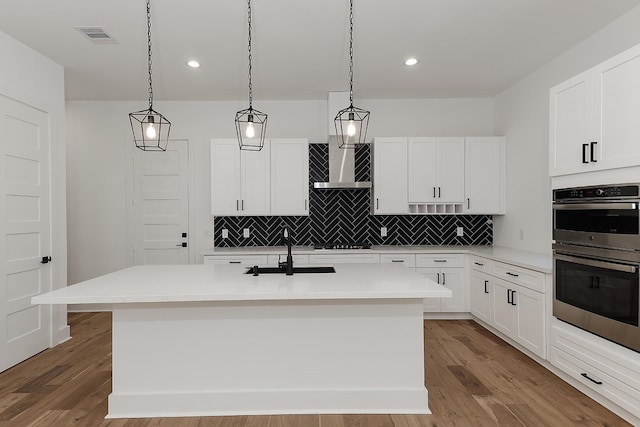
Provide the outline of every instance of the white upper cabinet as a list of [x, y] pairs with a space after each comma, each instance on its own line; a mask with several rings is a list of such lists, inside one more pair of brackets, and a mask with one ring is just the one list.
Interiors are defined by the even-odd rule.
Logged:
[[474, 137], [465, 139], [465, 191], [466, 195], [465, 208], [465, 213], [472, 214], [505, 214], [505, 182], [504, 137]]
[[271, 139], [270, 143], [271, 155], [271, 215], [299, 215], [303, 216], [309, 214], [309, 145], [307, 139]]
[[426, 138], [408, 138], [409, 166], [409, 203], [462, 203], [464, 199], [464, 138], [437, 138], [430, 137]]
[[571, 79], [552, 88], [550, 94], [550, 175], [553, 176], [631, 166], [640, 165], [640, 123], [637, 119], [640, 115], [640, 44]]
[[217, 140], [211, 140], [211, 209], [212, 215], [224, 216], [233, 215], [239, 215], [240, 183], [240, 152], [237, 141], [233, 139]]
[[373, 144], [373, 210], [374, 214], [408, 214], [407, 151], [407, 138], [375, 138]]
[[[592, 170], [599, 156], [596, 151], [599, 147], [594, 142], [592, 137], [593, 123], [593, 72], [589, 70], [551, 89], [550, 100], [550, 163], [549, 168], [551, 176], [574, 173]], [[593, 147], [593, 157], [591, 152]]]
[[266, 215], [270, 214], [270, 152], [269, 140], [265, 141], [265, 145], [261, 151], [240, 151], [236, 139], [212, 139], [211, 144], [211, 209], [212, 215], [221, 216], [235, 216]]

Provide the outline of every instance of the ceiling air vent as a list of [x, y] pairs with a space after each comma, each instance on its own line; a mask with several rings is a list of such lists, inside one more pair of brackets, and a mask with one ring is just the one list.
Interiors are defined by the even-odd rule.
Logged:
[[114, 44], [118, 42], [110, 36], [100, 27], [74, 27], [90, 40], [95, 43], [100, 44]]

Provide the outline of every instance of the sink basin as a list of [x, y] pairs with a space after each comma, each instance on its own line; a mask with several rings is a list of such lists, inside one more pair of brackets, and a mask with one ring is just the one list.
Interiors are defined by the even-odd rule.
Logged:
[[[293, 273], [296, 274], [321, 273], [335, 273], [334, 267], [330, 266], [312, 266], [308, 267], [293, 267]], [[285, 269], [277, 267], [258, 267], [258, 274], [285, 274]], [[253, 267], [249, 267], [247, 271], [243, 274], [253, 274]]]

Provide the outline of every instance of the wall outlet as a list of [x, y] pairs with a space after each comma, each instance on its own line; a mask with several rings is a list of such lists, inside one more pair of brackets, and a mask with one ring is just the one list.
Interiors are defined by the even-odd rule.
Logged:
[[249, 238], [250, 236], [250, 229], [248, 228], [244, 228], [243, 231], [243, 237], [245, 238]]
[[457, 236], [460, 237], [464, 236], [464, 228], [462, 227], [457, 227], [456, 232]]
[[381, 227], [380, 232], [381, 237], [387, 237], [387, 227]]
[[227, 239], [228, 237], [228, 230], [226, 229], [222, 229], [222, 239]]

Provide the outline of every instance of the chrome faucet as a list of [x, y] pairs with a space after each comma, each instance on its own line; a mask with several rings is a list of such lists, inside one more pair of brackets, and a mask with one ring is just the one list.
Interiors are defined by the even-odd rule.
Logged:
[[291, 235], [289, 227], [285, 225], [282, 232], [282, 236], [287, 246], [287, 256], [286, 263], [279, 263], [279, 267], [284, 267], [286, 270], [286, 275], [293, 275], [293, 267], [292, 250]]

